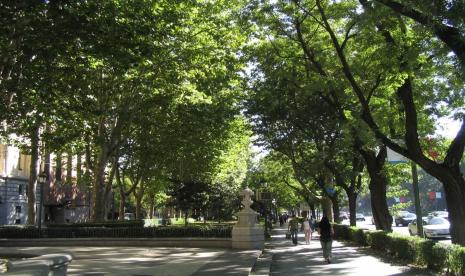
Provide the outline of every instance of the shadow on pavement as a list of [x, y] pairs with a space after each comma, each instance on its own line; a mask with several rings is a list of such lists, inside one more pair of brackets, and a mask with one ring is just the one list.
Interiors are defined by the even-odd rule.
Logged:
[[267, 244], [267, 248], [273, 253], [273, 260], [271, 266], [271, 275], [291, 275], [295, 276], [304, 275], [381, 275], [433, 275], [426, 271], [405, 266], [395, 265], [386, 262], [381, 259], [370, 254], [370, 250], [350, 245], [337, 241], [333, 241], [333, 249], [332, 253], [333, 257], [331, 264], [327, 264], [322, 257], [322, 251], [318, 234], [315, 233], [309, 245], [305, 244], [303, 232], [299, 232], [299, 238], [298, 245], [293, 245], [291, 240], [285, 239], [285, 235], [287, 228], [282, 227], [273, 229], [272, 236], [272, 241]]

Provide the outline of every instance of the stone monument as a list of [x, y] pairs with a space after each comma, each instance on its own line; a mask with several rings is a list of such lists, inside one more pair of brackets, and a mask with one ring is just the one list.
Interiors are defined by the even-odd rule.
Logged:
[[250, 206], [253, 202], [251, 198], [254, 194], [253, 191], [246, 187], [247, 188], [240, 193], [243, 197], [242, 203], [244, 207], [241, 211], [237, 213], [238, 221], [232, 230], [232, 248], [241, 249], [262, 249], [264, 246], [264, 230], [261, 226], [257, 224], [257, 219], [258, 213], [251, 209]]

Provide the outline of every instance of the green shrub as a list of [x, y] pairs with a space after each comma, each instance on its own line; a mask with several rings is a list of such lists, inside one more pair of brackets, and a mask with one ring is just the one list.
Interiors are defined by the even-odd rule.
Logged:
[[427, 264], [428, 268], [438, 271], [441, 271], [448, 267], [448, 257], [450, 253], [452, 246], [447, 244], [440, 243], [436, 243], [432, 248], [431, 255], [431, 259], [429, 259]]
[[418, 237], [414, 236], [416, 237], [410, 237], [410, 242], [411, 246], [416, 253], [416, 255], [413, 261], [415, 263], [419, 265], [427, 265], [433, 261], [433, 247], [435, 244], [435, 242], [431, 240], [425, 239]]
[[[232, 226], [226, 226], [195, 225], [184, 227], [177, 226], [155, 227], [73, 227], [68, 227], [60, 228], [56, 227], [46, 228], [42, 228], [42, 237], [51, 238], [132, 238], [168, 237], [206, 237], [227, 238], [231, 237]], [[0, 237], [12, 239], [27, 239], [40, 237], [38, 230], [32, 227], [28, 228], [2, 227], [0, 230]]]
[[121, 227], [143, 227], [144, 225], [144, 220], [128, 220], [126, 221], [117, 221], [95, 222], [88, 222], [78, 223], [56, 224], [49, 224], [48, 223], [47, 228], [67, 228], [88, 227], [106, 227], [110, 228]]
[[363, 230], [356, 227], [350, 227], [349, 230], [349, 238], [352, 242], [353, 241], [362, 246], [364, 246], [368, 245], [367, 239], [367, 235]]
[[448, 260], [449, 268], [450, 266], [450, 271], [456, 275], [465, 275], [465, 247], [457, 246], [459, 245], [453, 245], [455, 246], [451, 246], [451, 248], [449, 252]]
[[416, 260], [417, 251], [415, 249], [414, 243], [412, 243], [412, 238], [408, 236], [404, 236], [397, 234], [389, 233], [388, 236], [389, 237], [388, 248], [390, 253], [397, 258], [411, 262]]
[[349, 230], [349, 226], [345, 225], [338, 224], [334, 224], [333, 226], [334, 230], [334, 235], [336, 239], [349, 240], [350, 238]]
[[367, 238], [367, 242], [370, 247], [374, 249], [387, 252], [388, 250], [388, 246], [390, 239], [387, 232], [381, 230], [378, 230], [374, 231], [370, 231]]

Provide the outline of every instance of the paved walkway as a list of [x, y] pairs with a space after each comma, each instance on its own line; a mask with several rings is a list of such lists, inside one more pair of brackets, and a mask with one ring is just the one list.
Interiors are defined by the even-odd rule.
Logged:
[[279, 227], [272, 230], [272, 241], [268, 242], [262, 255], [258, 258], [261, 252], [257, 250], [235, 250], [211, 248], [149, 247], [91, 247], [85, 246], [63, 247], [0, 247], [0, 256], [17, 253], [30, 254], [44, 254], [64, 252], [73, 255], [73, 260], [68, 268], [68, 275], [85, 275], [89, 276], [106, 275], [133, 275], [144, 276], [149, 275], [172, 276], [221, 276], [226, 275], [247, 276], [258, 257], [254, 270], [254, 275], [290, 275], [294, 276], [307, 275], [355, 275], [359, 276], [368, 275], [433, 275], [425, 271], [404, 266], [390, 264], [373, 255], [370, 250], [358, 247], [346, 245], [337, 241], [333, 241], [333, 261], [330, 265], [323, 261], [321, 246], [316, 235], [309, 245], [305, 244], [303, 234], [299, 232], [299, 243], [295, 247], [290, 240], [285, 239], [286, 227]]
[[61, 247], [0, 247], [0, 255], [19, 253], [31, 254], [68, 253], [74, 257], [68, 268], [68, 275], [83, 275], [90, 276], [113, 275], [131, 275], [146, 276], [150, 275], [171, 276], [197, 276], [204, 275], [208, 276], [221, 275], [247, 276], [250, 270], [260, 253], [258, 250], [233, 250], [205, 248], [139, 247], [71, 247], [67, 248]]
[[300, 231], [298, 245], [294, 246], [290, 240], [285, 239], [285, 234], [287, 228], [275, 228], [272, 232], [272, 241], [267, 244], [267, 253], [272, 255], [271, 268], [271, 275], [290, 275], [294, 276], [303, 275], [378, 275], [433, 275], [423, 270], [411, 268], [412, 267], [395, 265], [387, 263], [377, 257], [373, 256], [371, 250], [353, 246], [349, 246], [337, 241], [333, 241], [333, 258], [331, 264], [327, 264], [322, 257], [322, 250], [318, 238], [318, 234], [315, 235], [309, 245], [305, 244], [304, 235]]

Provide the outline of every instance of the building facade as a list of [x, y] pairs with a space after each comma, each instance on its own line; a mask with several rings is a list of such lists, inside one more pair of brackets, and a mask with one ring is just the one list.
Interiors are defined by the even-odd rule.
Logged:
[[[50, 171], [46, 173], [49, 177], [42, 190], [39, 184], [35, 189], [36, 205], [36, 213], [37, 221], [39, 218], [39, 208], [42, 208], [42, 215], [41, 219], [43, 224], [54, 223], [86, 222], [90, 218], [90, 201], [91, 195], [89, 185], [78, 183], [77, 166], [81, 162], [77, 162], [76, 156], [68, 156], [64, 162], [62, 157], [50, 156]], [[27, 223], [28, 207], [27, 189], [30, 172], [30, 156], [21, 153], [19, 149], [13, 146], [9, 146], [0, 144], [0, 225], [23, 224]], [[45, 169], [42, 163], [40, 171]], [[41, 197], [41, 190], [43, 194]]]

